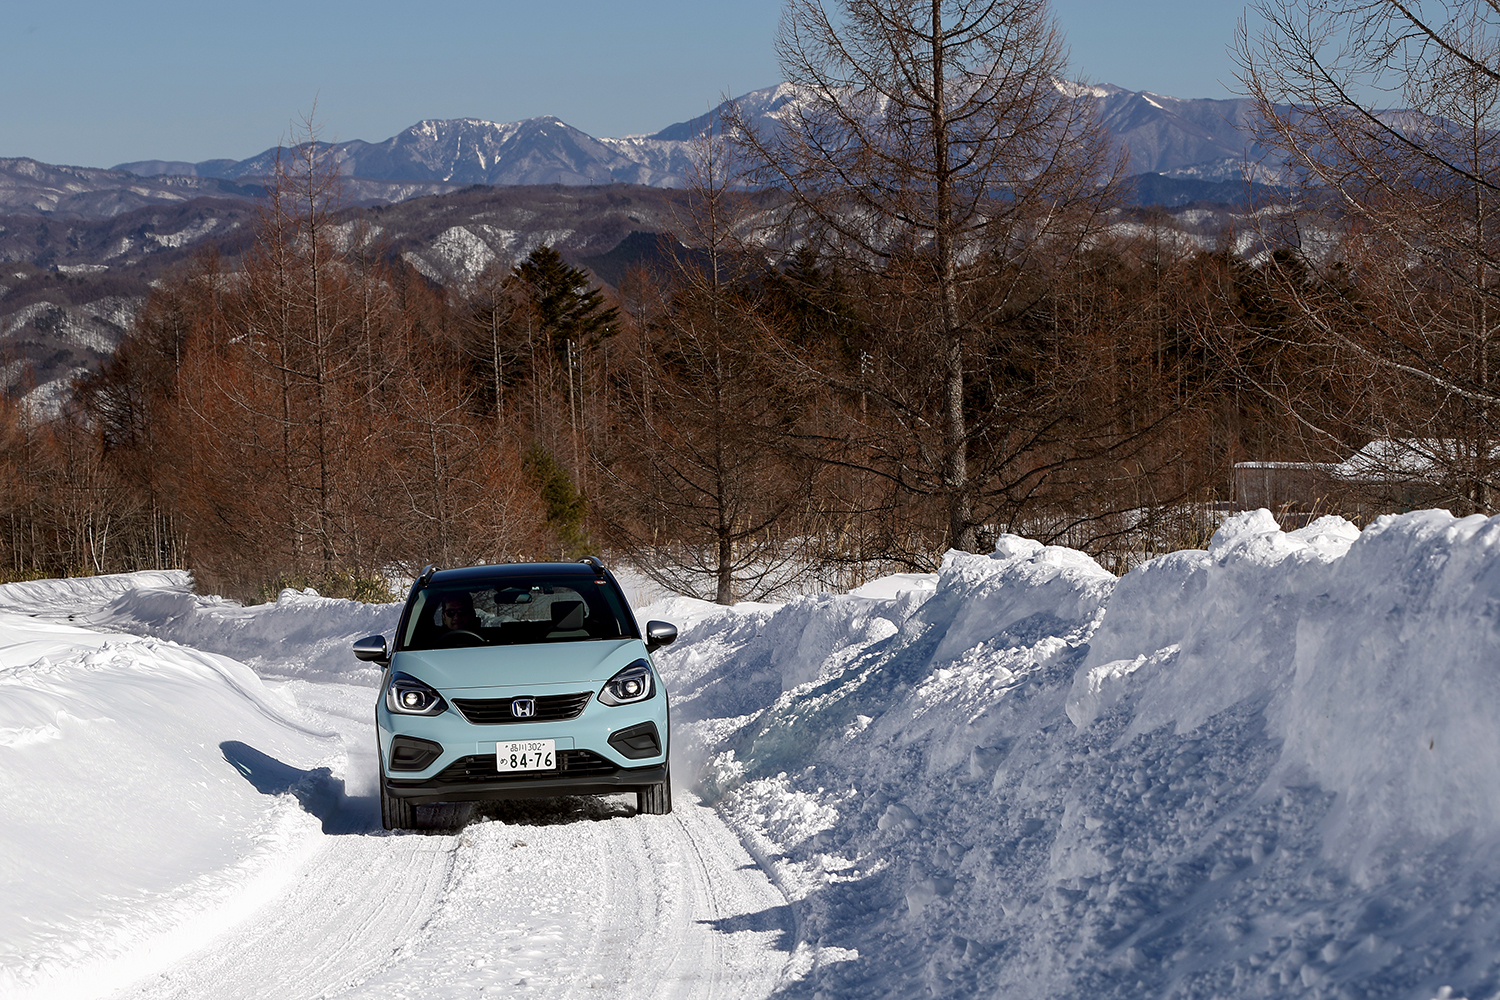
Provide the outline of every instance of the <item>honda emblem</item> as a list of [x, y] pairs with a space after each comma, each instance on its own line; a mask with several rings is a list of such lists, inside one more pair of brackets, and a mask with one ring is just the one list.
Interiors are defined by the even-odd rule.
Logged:
[[532, 698], [517, 698], [512, 701], [511, 706], [513, 717], [518, 719], [531, 718], [535, 716], [535, 700]]

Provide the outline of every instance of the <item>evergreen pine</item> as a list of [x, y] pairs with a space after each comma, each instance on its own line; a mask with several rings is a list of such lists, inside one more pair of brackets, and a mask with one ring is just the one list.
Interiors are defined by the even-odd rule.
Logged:
[[618, 308], [605, 306], [602, 291], [592, 287], [588, 271], [568, 265], [555, 249], [546, 245], [539, 245], [514, 270], [514, 275], [522, 282], [537, 313], [542, 330], [560, 356], [566, 351], [565, 341], [578, 342], [601, 339], [613, 333], [618, 320]]

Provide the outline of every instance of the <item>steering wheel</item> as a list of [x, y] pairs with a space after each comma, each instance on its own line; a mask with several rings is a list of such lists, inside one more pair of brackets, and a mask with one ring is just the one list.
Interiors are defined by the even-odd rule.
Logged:
[[486, 645], [486, 639], [473, 631], [458, 629], [448, 632], [440, 638], [439, 645], [444, 647], [455, 646], [469, 646]]

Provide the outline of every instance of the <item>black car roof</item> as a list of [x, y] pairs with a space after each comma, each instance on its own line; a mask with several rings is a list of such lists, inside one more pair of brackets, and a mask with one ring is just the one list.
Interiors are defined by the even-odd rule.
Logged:
[[492, 564], [443, 570], [437, 571], [431, 579], [431, 583], [461, 583], [478, 580], [491, 580], [520, 577], [533, 577], [538, 575], [572, 577], [586, 579], [595, 577], [595, 570], [591, 565], [574, 562], [543, 562], [529, 563]]

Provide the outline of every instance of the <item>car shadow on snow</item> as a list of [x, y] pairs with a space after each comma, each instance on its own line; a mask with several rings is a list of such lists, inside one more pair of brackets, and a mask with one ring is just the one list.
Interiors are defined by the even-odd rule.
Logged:
[[330, 768], [322, 767], [307, 770], [296, 768], [239, 741], [230, 740], [218, 744], [224, 757], [257, 791], [267, 795], [292, 794], [305, 811], [319, 820], [326, 835], [368, 834], [379, 830], [379, 807], [373, 796], [348, 796], [344, 780], [333, 776]]
[[791, 953], [795, 947], [795, 922], [791, 906], [787, 903], [756, 912], [740, 914], [717, 919], [699, 920], [700, 924], [710, 927], [724, 934], [732, 934], [749, 931], [756, 932], [775, 932], [776, 936], [769, 945], [782, 952]]

